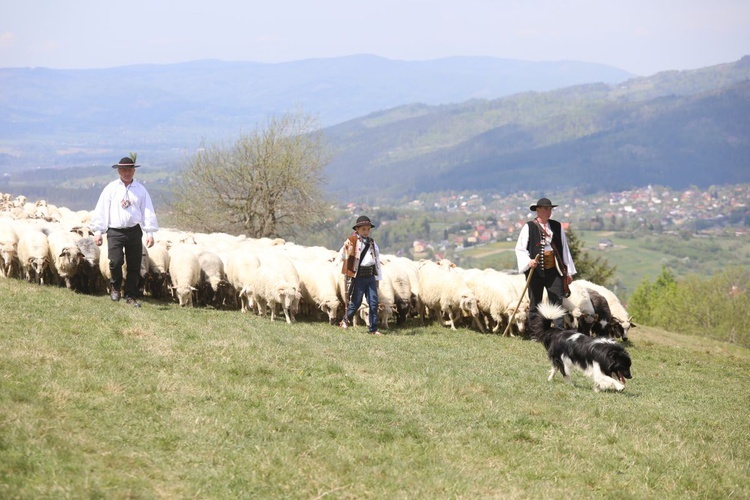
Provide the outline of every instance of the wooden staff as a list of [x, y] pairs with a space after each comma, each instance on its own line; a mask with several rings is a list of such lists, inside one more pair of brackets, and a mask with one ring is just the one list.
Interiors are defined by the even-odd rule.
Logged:
[[[525, 286], [522, 293], [520, 295], [518, 303], [513, 313], [509, 319], [508, 325], [503, 333], [503, 336], [507, 336], [510, 330], [511, 325], [524, 297], [525, 296], [535, 269], [537, 268], [533, 266], [530, 270]], [[534, 259], [538, 261], [539, 255]], [[509, 336], [514, 336], [511, 332]]]

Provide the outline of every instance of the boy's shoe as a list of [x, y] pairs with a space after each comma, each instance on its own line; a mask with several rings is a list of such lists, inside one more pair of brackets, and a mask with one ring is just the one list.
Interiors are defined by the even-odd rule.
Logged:
[[111, 300], [114, 301], [119, 301], [121, 297], [120, 292], [116, 290], [112, 290], [110, 294]]
[[346, 320], [342, 320], [339, 324], [339, 325], [342, 329], [346, 329], [348, 328], [348, 324]]
[[133, 298], [129, 298], [126, 300], [126, 304], [137, 308], [139, 308], [142, 306]]
[[368, 332], [371, 334], [379, 336], [383, 336], [381, 335], [383, 334], [378, 331], [373, 331], [375, 332]]

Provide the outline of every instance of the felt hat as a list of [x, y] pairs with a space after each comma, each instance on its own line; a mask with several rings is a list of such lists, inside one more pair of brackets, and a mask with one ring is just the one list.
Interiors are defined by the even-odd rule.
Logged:
[[358, 227], [366, 225], [368, 225], [374, 228], [376, 227], [367, 216], [359, 216], [355, 224], [352, 229], [356, 231]]
[[532, 211], [536, 211], [538, 207], [547, 207], [554, 208], [558, 206], [559, 205], [553, 205], [551, 201], [547, 198], [540, 198], [537, 202], [536, 204], [530, 206], [530, 210]]
[[134, 163], [134, 161], [129, 157], [123, 157], [119, 162], [118, 164], [112, 165], [112, 168], [136, 168], [141, 166], [139, 165]]

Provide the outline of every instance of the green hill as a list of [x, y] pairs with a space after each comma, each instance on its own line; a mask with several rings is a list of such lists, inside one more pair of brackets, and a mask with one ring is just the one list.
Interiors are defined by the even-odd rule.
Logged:
[[320, 323], [283, 324], [229, 310], [190, 309], [146, 300], [142, 309], [127, 308], [106, 298], [77, 295], [61, 289], [1, 279], [0, 307], [7, 321], [0, 340], [0, 493], [3, 498], [89, 497], [312, 498], [564, 498], [576, 496], [604, 498], [745, 498], [750, 496], [750, 446], [747, 440], [747, 402], [750, 398], [750, 351], [727, 344], [640, 327], [632, 332], [633, 377], [622, 394], [593, 393], [590, 381], [575, 373], [572, 387], [560, 379], [547, 382], [548, 362], [539, 343], [440, 327], [411, 325], [375, 339], [356, 329], [345, 331]]

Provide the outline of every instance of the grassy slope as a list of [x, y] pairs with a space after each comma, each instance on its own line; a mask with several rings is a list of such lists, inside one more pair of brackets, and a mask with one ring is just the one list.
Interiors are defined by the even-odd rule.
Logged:
[[540, 344], [463, 330], [410, 326], [380, 338], [315, 323], [288, 325], [229, 311], [183, 310], [174, 305], [148, 302], [138, 311], [99, 297], [74, 295], [65, 290], [0, 279], [0, 306], [7, 321], [0, 339], [0, 497], [7, 497], [268, 497], [307, 498], [328, 495], [335, 498], [390, 497], [508, 497], [721, 498], [750, 496], [750, 446], [747, 442], [750, 363], [750, 351], [726, 344], [645, 328], [632, 332], [633, 379], [622, 394], [594, 394], [589, 381], [576, 374], [572, 388], [559, 379], [547, 383], [548, 364]]

